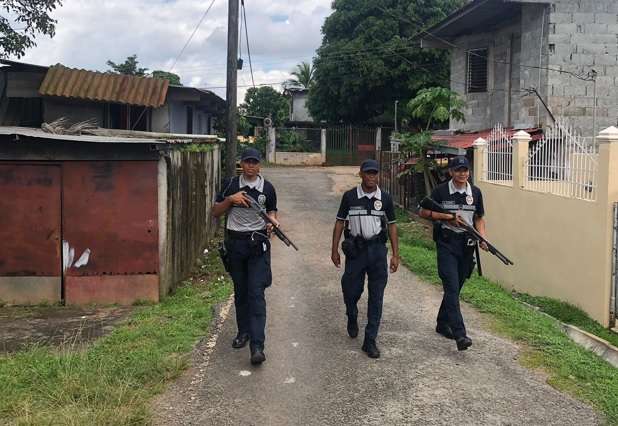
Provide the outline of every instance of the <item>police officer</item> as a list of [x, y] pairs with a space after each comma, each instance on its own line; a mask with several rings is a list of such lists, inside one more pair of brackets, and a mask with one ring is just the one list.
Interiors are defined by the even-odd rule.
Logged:
[[264, 349], [266, 316], [265, 288], [271, 285], [272, 278], [270, 256], [270, 235], [273, 227], [268, 224], [250, 207], [248, 197], [252, 198], [265, 208], [269, 216], [276, 224], [277, 200], [275, 187], [260, 175], [260, 153], [256, 149], [248, 148], [241, 155], [242, 175], [224, 181], [213, 208], [213, 216], [219, 217], [227, 213], [224, 247], [227, 255], [226, 268], [230, 274], [234, 283], [234, 298], [238, 333], [232, 343], [233, 348], [243, 348], [250, 341], [251, 364], [258, 365], [265, 361]]
[[[470, 175], [470, 164], [465, 156], [453, 157], [449, 163], [449, 172], [451, 176], [451, 180], [435, 188], [430, 197], [449, 213], [441, 213], [421, 208], [419, 212], [420, 216], [434, 221], [434, 230], [433, 235], [437, 248], [438, 272], [443, 284], [444, 294], [437, 318], [436, 332], [447, 338], [456, 340], [457, 350], [466, 350], [473, 344], [467, 334], [460, 308], [459, 296], [465, 280], [469, 278], [474, 267], [473, 255], [475, 250], [476, 241], [472, 240], [458, 225], [464, 223], [474, 226], [481, 235], [485, 238], [485, 229], [483, 197], [479, 188], [468, 183]], [[482, 243], [480, 247], [487, 251], [486, 243]]]
[[380, 358], [380, 353], [376, 341], [382, 313], [383, 297], [388, 277], [386, 240], [390, 237], [392, 252], [389, 270], [393, 273], [397, 271], [399, 264], [399, 253], [396, 220], [393, 200], [389, 194], [381, 190], [378, 185], [378, 162], [374, 160], [365, 160], [360, 167], [361, 184], [343, 195], [333, 232], [331, 260], [338, 269], [341, 263], [338, 247], [341, 236], [345, 229], [345, 238], [342, 248], [346, 257], [344, 274], [341, 281], [347, 317], [347, 331], [350, 337], [356, 338], [359, 330], [357, 321], [358, 313], [357, 304], [364, 290], [365, 274], [368, 278], [368, 318], [362, 350], [371, 358]]

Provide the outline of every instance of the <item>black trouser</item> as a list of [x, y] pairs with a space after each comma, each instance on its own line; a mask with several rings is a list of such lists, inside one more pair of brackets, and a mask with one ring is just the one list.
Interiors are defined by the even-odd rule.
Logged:
[[355, 258], [346, 257], [345, 270], [341, 281], [347, 316], [357, 320], [358, 312], [357, 304], [364, 290], [365, 274], [368, 278], [368, 322], [365, 331], [365, 339], [375, 340], [377, 336], [382, 313], [384, 291], [387, 284], [388, 275], [387, 262], [387, 249], [385, 244], [380, 242], [374, 242], [359, 250]]
[[467, 238], [460, 236], [449, 238], [448, 243], [437, 241], [437, 259], [439, 275], [442, 281], [444, 292], [443, 298], [437, 318], [438, 326], [449, 326], [455, 338], [466, 337], [466, 331], [462, 314], [461, 313], [459, 296], [465, 281], [471, 274], [474, 265], [473, 260], [474, 247], [467, 246]]
[[256, 237], [260, 240], [240, 239], [229, 239], [225, 241], [229, 257], [230, 274], [234, 283], [234, 296], [238, 333], [249, 334], [250, 338], [250, 345], [252, 350], [258, 349], [263, 350], [265, 339], [266, 309], [265, 288], [271, 284], [272, 278], [270, 260], [270, 241], [264, 238]]

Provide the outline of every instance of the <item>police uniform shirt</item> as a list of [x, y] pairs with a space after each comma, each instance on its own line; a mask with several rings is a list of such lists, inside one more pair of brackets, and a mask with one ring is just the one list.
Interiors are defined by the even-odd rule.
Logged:
[[338, 220], [348, 221], [350, 232], [352, 236], [360, 236], [366, 239], [370, 239], [378, 235], [382, 230], [382, 224], [384, 220], [389, 224], [395, 223], [396, 219], [394, 205], [392, 198], [388, 193], [384, 192], [378, 187], [376, 191], [369, 193], [364, 192], [360, 184], [358, 187], [346, 192], [343, 197], [341, 203], [337, 216]]
[[[483, 217], [485, 213], [482, 194], [478, 187], [466, 183], [466, 187], [460, 189], [456, 188], [452, 180], [448, 182], [440, 185], [433, 190], [431, 197], [434, 201], [441, 205], [443, 209], [449, 212], [458, 214], [469, 225], [474, 226], [474, 217]], [[445, 228], [456, 233], [461, 233], [465, 232], [463, 229], [452, 226], [445, 222], [436, 222], [434, 226]]]
[[[223, 202], [225, 198], [241, 191], [246, 192], [248, 196], [255, 200], [269, 212], [277, 211], [277, 201], [276, 192], [272, 184], [260, 175], [252, 182], [246, 181], [242, 175], [232, 179], [228, 179], [223, 183], [222, 190], [217, 196], [216, 202]], [[233, 206], [228, 213], [227, 220], [227, 229], [238, 232], [249, 232], [262, 230], [266, 228], [266, 223], [258, 214], [255, 210], [249, 207]]]

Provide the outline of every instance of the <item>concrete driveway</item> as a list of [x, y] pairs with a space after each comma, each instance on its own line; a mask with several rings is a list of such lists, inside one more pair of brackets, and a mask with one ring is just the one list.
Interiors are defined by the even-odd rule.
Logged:
[[[466, 305], [464, 313], [474, 345], [468, 352], [457, 352], [454, 343], [434, 333], [435, 317], [441, 298], [439, 288], [423, 283], [405, 268], [391, 276], [386, 292], [382, 326], [378, 342], [383, 356], [378, 360], [369, 359], [360, 349], [362, 338], [348, 338], [340, 285], [340, 273], [330, 262], [330, 242], [333, 223], [342, 192], [356, 184], [353, 168], [274, 168], [263, 173], [277, 188], [281, 220], [285, 229], [302, 251], [296, 252], [277, 241], [273, 243], [274, 285], [267, 291], [268, 313], [266, 361], [260, 368], [249, 366], [249, 349], [233, 350], [230, 344], [236, 332], [233, 308], [221, 323], [219, 334], [196, 350], [194, 366], [156, 402], [157, 424], [186, 425], [314, 425], [487, 424], [586, 425], [600, 423], [597, 415], [590, 407], [548, 386], [542, 374], [525, 369], [518, 363], [519, 349], [515, 344], [489, 332], [481, 315]], [[360, 319], [365, 319], [366, 293], [361, 301]]]

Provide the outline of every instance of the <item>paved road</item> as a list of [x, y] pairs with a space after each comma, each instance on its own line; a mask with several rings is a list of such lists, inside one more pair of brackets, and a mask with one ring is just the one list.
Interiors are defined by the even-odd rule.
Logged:
[[[196, 365], [157, 401], [158, 424], [207, 425], [348, 425], [453, 424], [514, 424], [577, 425], [598, 424], [598, 417], [589, 407], [551, 388], [541, 374], [524, 369], [518, 362], [519, 350], [514, 344], [488, 332], [480, 314], [464, 305], [464, 313], [474, 345], [468, 352], [458, 352], [453, 342], [440, 337], [432, 330], [441, 295], [437, 288], [423, 283], [405, 268], [391, 276], [386, 292], [383, 320], [378, 343], [383, 355], [379, 360], [371, 360], [360, 350], [361, 340], [346, 337], [344, 309], [339, 282], [340, 272], [333, 267], [329, 259], [332, 225], [342, 191], [356, 182], [350, 168], [304, 169], [277, 168], [264, 171], [278, 190], [281, 221], [302, 250], [297, 253], [276, 241], [273, 245], [274, 284], [268, 291], [267, 362], [255, 369], [249, 365], [249, 350], [233, 350], [230, 344], [236, 332], [233, 310], [222, 324], [218, 340], [202, 346], [195, 357]], [[360, 318], [365, 318], [366, 293], [363, 297]]]

